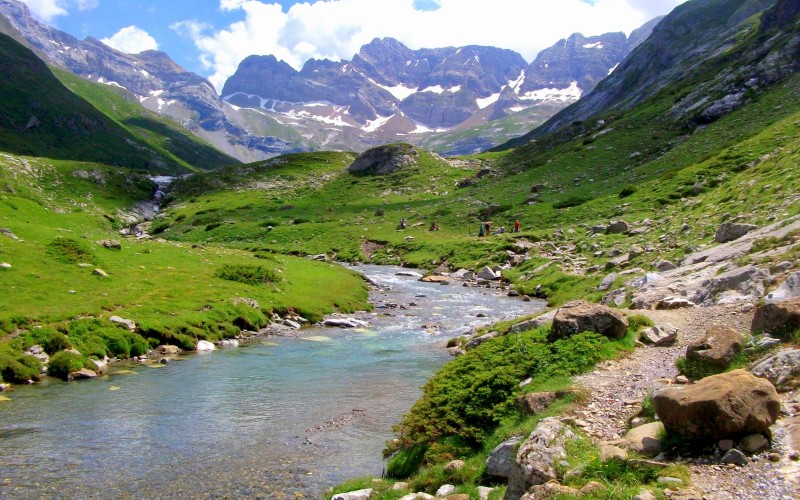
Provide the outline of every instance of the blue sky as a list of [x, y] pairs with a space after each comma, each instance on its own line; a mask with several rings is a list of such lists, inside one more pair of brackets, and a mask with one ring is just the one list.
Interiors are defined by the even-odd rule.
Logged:
[[516, 50], [530, 62], [540, 50], [575, 32], [592, 35], [613, 31], [629, 32], [655, 16], [667, 13], [684, 0], [324, 0], [301, 2], [280, 0], [23, 0], [38, 19], [80, 38], [93, 36], [120, 50], [133, 53], [154, 48], [165, 51], [183, 67], [207, 77], [219, 89], [244, 57], [253, 54], [272, 54], [299, 69], [308, 58], [350, 59], [360, 46], [377, 37], [393, 36], [412, 48], [470, 45], [489, 45]]

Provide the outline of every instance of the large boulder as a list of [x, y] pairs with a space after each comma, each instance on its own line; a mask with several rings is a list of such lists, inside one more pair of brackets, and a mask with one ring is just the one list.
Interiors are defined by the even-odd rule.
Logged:
[[654, 407], [668, 434], [691, 441], [707, 443], [727, 438], [766, 431], [777, 419], [782, 404], [774, 387], [769, 381], [756, 377], [744, 370], [735, 370], [730, 372], [707, 377], [694, 384], [678, 388], [668, 388], [657, 392], [653, 398]]
[[609, 307], [599, 304], [594, 304], [582, 301], [574, 301], [566, 304], [559, 308], [554, 317], [548, 340], [552, 341], [586, 331], [594, 332], [613, 339], [618, 339], [624, 336], [629, 325], [627, 318], [621, 313]]
[[714, 366], [723, 368], [728, 366], [736, 355], [741, 352], [745, 344], [745, 340], [742, 334], [731, 328], [718, 325], [715, 325], [706, 331], [702, 338], [687, 347], [686, 357], [691, 360], [702, 360]]
[[776, 288], [766, 295], [765, 300], [770, 303], [781, 302], [800, 297], [800, 271], [797, 271], [786, 276], [786, 278]]
[[769, 303], [759, 306], [756, 310], [751, 325], [751, 330], [755, 333], [761, 333], [765, 332], [778, 335], [787, 338], [794, 332], [800, 329], [800, 298], [798, 298], [778, 303]]
[[419, 154], [416, 148], [408, 144], [389, 144], [369, 149], [360, 154], [352, 164], [347, 169], [349, 173], [364, 174], [376, 174], [380, 175], [392, 173], [404, 167], [416, 164]]
[[556, 464], [566, 458], [566, 443], [578, 437], [572, 429], [558, 418], [552, 417], [543, 419], [520, 447], [517, 453], [516, 464], [511, 474], [504, 500], [517, 500], [533, 486], [546, 483], [557, 478]]
[[718, 229], [715, 235], [715, 240], [720, 243], [724, 243], [735, 240], [756, 229], [757, 229], [757, 225], [728, 222], [724, 222]]
[[670, 323], [663, 323], [665, 324], [657, 325], [644, 329], [641, 333], [641, 340], [645, 343], [657, 346], [665, 346], [674, 343], [678, 335], [678, 328]]
[[751, 369], [751, 373], [758, 377], [764, 378], [768, 380], [779, 389], [788, 389], [797, 385], [798, 379], [800, 375], [800, 349], [782, 349], [782, 350], [754, 363]]
[[486, 472], [490, 475], [499, 477], [508, 478], [514, 470], [517, 446], [522, 439], [519, 437], [513, 437], [497, 446], [490, 454], [486, 463]]

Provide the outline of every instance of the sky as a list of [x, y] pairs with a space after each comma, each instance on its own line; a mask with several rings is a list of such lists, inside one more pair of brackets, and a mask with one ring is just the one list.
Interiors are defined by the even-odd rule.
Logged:
[[394, 37], [412, 49], [470, 45], [488, 45], [517, 51], [530, 63], [539, 51], [576, 32], [587, 36], [619, 31], [628, 33], [656, 16], [666, 14], [685, 0], [323, 0], [307, 2], [258, 0], [22, 0], [39, 20], [81, 39], [92, 36], [123, 52], [134, 53], [152, 49], [163, 50], [185, 69], [206, 76], [220, 91], [226, 79], [234, 73], [240, 61], [250, 55], [274, 55], [299, 70], [308, 59], [350, 60], [361, 46], [375, 38]]

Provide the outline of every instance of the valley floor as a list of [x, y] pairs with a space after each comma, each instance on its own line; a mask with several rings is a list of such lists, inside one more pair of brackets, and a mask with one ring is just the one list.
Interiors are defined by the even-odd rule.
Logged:
[[[678, 340], [670, 347], [640, 347], [624, 358], [601, 363], [592, 372], [576, 377], [576, 384], [587, 389], [590, 395], [585, 403], [575, 408], [573, 415], [584, 431], [598, 441], [612, 441], [622, 438], [628, 427], [627, 421], [639, 411], [641, 402], [650, 391], [674, 384], [678, 371], [674, 362], [685, 354], [687, 346], [701, 338], [711, 325], [718, 324], [730, 327], [745, 334], [749, 332], [753, 314], [740, 305], [729, 305], [672, 310], [657, 310], [635, 311], [650, 317], [656, 325], [671, 323], [679, 329]], [[779, 421], [774, 428], [772, 449], [753, 456], [751, 461], [746, 467], [694, 464], [685, 459], [691, 470], [691, 481], [697, 493], [708, 499], [783, 499], [800, 497], [800, 465], [788, 457], [799, 450], [792, 448], [792, 439], [787, 417], [795, 414], [800, 394], [796, 390], [781, 394], [784, 404]], [[779, 462], [768, 461], [767, 453], [778, 451], [782, 457]]]

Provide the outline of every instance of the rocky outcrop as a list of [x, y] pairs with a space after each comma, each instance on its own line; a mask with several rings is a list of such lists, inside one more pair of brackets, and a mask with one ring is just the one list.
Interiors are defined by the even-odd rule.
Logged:
[[117, 325], [127, 329], [130, 331], [136, 331], [136, 325], [134, 321], [129, 319], [124, 318], [115, 315], [110, 317], [108, 320]]
[[715, 240], [720, 243], [725, 243], [737, 239], [758, 228], [755, 225], [729, 222], [725, 222], [720, 226], [715, 234]]
[[687, 348], [686, 355], [687, 359], [704, 361], [714, 366], [721, 368], [727, 367], [736, 355], [744, 349], [745, 339], [741, 334], [732, 328], [716, 325], [709, 329], [701, 339], [693, 343]]
[[776, 421], [781, 407], [781, 402], [773, 385], [768, 381], [754, 376], [743, 370], [735, 370], [730, 372], [705, 378], [694, 384], [679, 388], [669, 388], [656, 392], [653, 402], [657, 414], [663, 423], [668, 434], [694, 442], [709, 442], [740, 435], [764, 432]]
[[751, 369], [753, 375], [767, 379], [780, 390], [785, 390], [794, 387], [798, 384], [798, 377], [800, 377], [800, 349], [782, 349], [782, 350], [754, 363]]
[[417, 149], [408, 144], [390, 144], [369, 149], [358, 156], [354, 162], [347, 168], [348, 172], [356, 174], [370, 174], [383, 175], [392, 173], [402, 168], [414, 165], [418, 161], [419, 153]]
[[768, 333], [781, 336], [787, 338], [794, 332], [800, 329], [800, 298], [778, 303], [768, 303], [760, 306], [756, 309], [751, 326], [751, 330], [755, 333]]
[[542, 484], [557, 479], [556, 464], [566, 458], [566, 450], [565, 446], [567, 441], [577, 439], [575, 432], [558, 418], [550, 417], [542, 420], [519, 448], [516, 459], [516, 465], [510, 477], [504, 500], [514, 500], [518, 499], [533, 486]]
[[566, 304], [558, 309], [554, 317], [551, 331], [548, 337], [548, 341], [552, 341], [586, 331], [597, 333], [613, 339], [618, 339], [624, 336], [629, 325], [627, 318], [621, 313], [606, 306], [580, 301], [574, 301]]
[[486, 470], [487, 474], [498, 477], [506, 478], [510, 477], [516, 465], [515, 461], [516, 457], [517, 447], [522, 439], [521, 437], [513, 437], [497, 446], [490, 454], [486, 463]]

